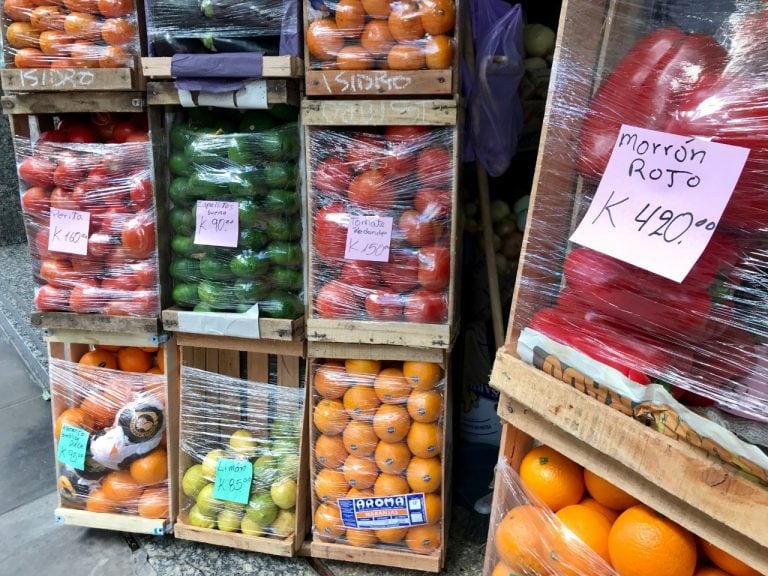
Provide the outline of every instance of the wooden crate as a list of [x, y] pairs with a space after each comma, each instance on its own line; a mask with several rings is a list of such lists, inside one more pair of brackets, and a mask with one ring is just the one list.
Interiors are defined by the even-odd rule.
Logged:
[[[458, 333], [459, 275], [461, 257], [458, 173], [462, 115], [456, 100], [370, 100], [364, 101], [332, 100], [305, 100], [302, 105], [303, 123], [308, 127], [305, 138], [307, 177], [309, 228], [309, 247], [307, 257], [309, 267], [308, 280], [307, 339], [313, 342], [334, 342], [354, 344], [370, 344], [451, 349]], [[423, 324], [408, 322], [326, 319], [313, 317], [312, 298], [317, 292], [313, 276], [314, 265], [312, 216], [313, 212], [310, 130], [316, 127], [386, 126], [389, 125], [416, 125], [453, 127], [452, 152], [454, 171], [451, 193], [452, 199], [451, 227], [449, 240], [451, 253], [450, 282], [448, 289], [448, 318], [445, 324]]]
[[768, 533], [765, 529], [765, 519], [768, 512], [768, 490], [702, 451], [659, 433], [602, 402], [597, 402], [579, 390], [519, 360], [508, 350], [502, 348], [498, 352], [490, 383], [503, 393], [499, 401], [499, 414], [507, 424], [502, 440], [502, 451], [515, 469], [531, 445], [531, 436], [548, 445], [615, 484], [666, 516], [764, 573], [768, 573]]
[[0, 71], [0, 81], [4, 93], [48, 92], [58, 93], [65, 92], [101, 92], [105, 91], [120, 92], [143, 89], [143, 80], [133, 68], [31, 68], [27, 69], [5, 68]]
[[[306, 93], [307, 97], [330, 98], [338, 97], [349, 98], [361, 98], [380, 97], [384, 98], [403, 97], [427, 97], [431, 96], [451, 98], [460, 92], [460, 59], [462, 35], [462, 1], [456, 0], [456, 23], [453, 34], [454, 54], [452, 68], [437, 70], [428, 69], [411, 71], [397, 70], [338, 70], [334, 64], [327, 69], [313, 69], [313, 61], [305, 40], [304, 45], [306, 71]], [[308, 18], [309, 0], [302, 0], [304, 4], [304, 25], [305, 37], [309, 23]]]
[[[177, 338], [181, 353], [182, 365], [237, 378], [295, 388], [303, 386], [303, 366], [307, 348], [303, 341], [274, 341], [221, 337], [187, 333], [178, 333]], [[197, 527], [190, 524], [183, 508], [187, 501], [182, 491], [178, 490], [178, 511], [174, 532], [177, 538], [255, 552], [289, 557], [296, 555], [303, 544], [308, 525], [307, 494], [309, 471], [307, 467], [308, 451], [306, 430], [307, 424], [307, 406], [305, 401], [304, 422], [299, 451], [299, 473], [297, 481], [296, 519], [294, 535], [284, 538], [247, 535]], [[192, 458], [181, 452], [179, 458], [179, 479], [190, 463]]]
[[[172, 531], [173, 521], [177, 514], [175, 490], [179, 483], [178, 476], [178, 450], [179, 428], [178, 418], [179, 404], [179, 368], [177, 347], [174, 336], [156, 334], [154, 344], [159, 346], [164, 356], [164, 371], [167, 384], [165, 393], [166, 419], [166, 449], [168, 461], [169, 519], [150, 519], [135, 515], [111, 513], [98, 513], [72, 507], [59, 495], [58, 505], [55, 511], [55, 522], [64, 524], [132, 533], [163, 535]], [[103, 341], [92, 338], [85, 338], [72, 332], [62, 335], [47, 337], [50, 358], [76, 362], [88, 351], [91, 344], [101, 344], [130, 346], [151, 345], [150, 342], [137, 340], [131, 337], [116, 338]], [[52, 418], [56, 419], [56, 414], [67, 406], [67, 399], [52, 392], [51, 400]], [[116, 376], [121, 373], [115, 370]]]
[[[176, 307], [172, 307], [163, 311], [162, 317], [164, 330], [176, 332], [185, 332], [213, 336], [222, 336], [229, 337], [233, 336], [231, 322], [236, 321], [241, 331], [247, 328], [254, 334], [258, 331], [260, 339], [284, 341], [298, 341], [304, 339], [304, 316], [293, 320], [269, 318], [260, 318], [256, 321], [250, 321], [242, 315], [227, 313], [207, 312], [204, 317], [197, 313]], [[204, 321], [200, 321], [202, 317]]]
[[[449, 352], [443, 349], [431, 349], [384, 345], [370, 345], [316, 342], [309, 342], [307, 371], [309, 383], [308, 403], [312, 404], [307, 412], [311, 416], [314, 403], [314, 369], [320, 360], [331, 359], [368, 359], [400, 361], [410, 360], [439, 363], [445, 372], [442, 421], [443, 431], [441, 454], [443, 484], [441, 489], [442, 501], [441, 544], [439, 549], [430, 554], [420, 554], [403, 549], [369, 547], [361, 548], [337, 542], [328, 542], [315, 538], [311, 541], [308, 554], [316, 558], [343, 561], [438, 573], [445, 567], [450, 522], [452, 461], [450, 456], [452, 444], [452, 392], [450, 382]], [[318, 433], [314, 426], [309, 424], [310, 448], [308, 456], [312, 473], [309, 489], [313, 517], [317, 506], [312, 489], [316, 472], [312, 452]]]

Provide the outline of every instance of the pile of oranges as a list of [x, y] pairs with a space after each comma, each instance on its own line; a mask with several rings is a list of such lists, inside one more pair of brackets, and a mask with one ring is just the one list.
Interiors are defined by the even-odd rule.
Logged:
[[[318, 366], [313, 377], [314, 468], [312, 477], [314, 496], [314, 535], [320, 539], [357, 546], [395, 546], [426, 555], [440, 548], [442, 512], [442, 421], [444, 404], [443, 371], [438, 364], [423, 362], [382, 362], [370, 360], [328, 360]], [[338, 498], [354, 498], [395, 496], [422, 492], [425, 496], [426, 525], [375, 530], [347, 528], [343, 525], [337, 502]]]
[[[111, 369], [115, 371], [114, 376], [104, 377], [100, 374], [98, 382], [87, 370], [70, 369], [67, 378], [52, 378], [52, 391], [55, 397], [69, 399], [71, 405], [58, 414], [54, 423], [54, 437], [58, 442], [64, 424], [88, 431], [92, 440], [113, 427], [120, 410], [132, 401], [147, 398], [161, 406], [165, 405], [165, 380], [157, 377], [121, 377], [122, 372], [159, 375], [164, 374], [164, 357], [162, 349], [109, 346], [98, 346], [85, 353], [78, 362], [79, 366]], [[94, 463], [89, 446], [86, 456], [85, 471], [60, 468], [58, 484], [59, 491], [68, 503], [84, 507], [87, 511], [103, 513], [127, 513], [149, 518], [167, 518], [169, 513], [168, 466], [165, 434], [158, 445], [148, 452], [130, 457], [114, 471]]]
[[[495, 531], [494, 542], [498, 560], [491, 576], [509, 576], [513, 574], [556, 574], [564, 576], [594, 575], [599, 576], [647, 576], [759, 576], [758, 572], [709, 543], [696, 537], [678, 524], [653, 510], [606, 480], [580, 466], [547, 446], [540, 446], [528, 452], [522, 461], [519, 472], [521, 483], [544, 505], [526, 504], [515, 506], [505, 514]], [[581, 541], [574, 541], [573, 534]]]
[[364, 70], [378, 68], [396, 70], [447, 69], [452, 66], [454, 53], [453, 32], [456, 21], [456, 8], [454, 0], [340, 0], [336, 5], [334, 14], [311, 22], [306, 33], [306, 43], [313, 60], [313, 68], [330, 68], [344, 70]]

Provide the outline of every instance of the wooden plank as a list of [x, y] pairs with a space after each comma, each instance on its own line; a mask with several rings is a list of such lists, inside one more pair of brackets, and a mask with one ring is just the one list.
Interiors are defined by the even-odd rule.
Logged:
[[453, 126], [458, 122], [458, 105], [456, 100], [306, 100], [302, 101], [302, 117], [304, 125], [313, 126], [346, 126], [363, 125], [368, 126], [411, 125]]
[[300, 366], [302, 359], [297, 356], [277, 356], [277, 381], [278, 385], [296, 388], [300, 387]]
[[146, 95], [141, 92], [112, 93], [108, 92], [73, 92], [63, 98], [60, 93], [31, 93], [20, 95], [6, 95], [1, 98], [3, 112], [7, 114], [34, 114], [80, 112], [110, 112], [133, 113], [142, 111], [146, 105]]
[[44, 339], [49, 342], [80, 342], [94, 345], [97, 344], [141, 347], [156, 346], [158, 343], [158, 336], [150, 334], [123, 334], [112, 332], [100, 332], [81, 330], [49, 329], [44, 329]]
[[63, 524], [132, 533], [163, 535], [169, 532], [172, 524], [167, 520], [159, 519], [150, 519], [132, 515], [107, 513], [98, 513], [62, 507], [58, 507], [55, 511], [55, 521]]
[[[262, 64], [262, 78], [298, 78], [303, 76], [304, 68], [302, 59], [295, 56], [264, 56]], [[146, 78], [159, 79], [175, 79], [171, 72], [172, 66], [172, 57], [141, 57], [141, 64], [142, 75]]]
[[547, 444], [617, 485], [665, 515], [764, 572], [768, 572], [768, 533], [765, 529], [765, 519], [768, 512], [768, 490], [702, 452], [653, 430], [513, 357], [503, 349], [498, 352], [491, 380], [492, 385], [506, 394], [499, 402], [499, 412], [502, 418], [527, 434]]
[[400, 346], [348, 344], [344, 343], [318, 341], [308, 343], [308, 350], [307, 354], [309, 358], [371, 359], [403, 361], [409, 360], [439, 363], [443, 363], [445, 358], [445, 350], [437, 348], [420, 348]]
[[[301, 340], [304, 336], [304, 316], [294, 320], [263, 318], [258, 318], [259, 339], [274, 340]], [[184, 325], [183, 318], [180, 327], [179, 312], [193, 312], [183, 311], [177, 307], [172, 307], [163, 311], [162, 316], [163, 326], [165, 330], [176, 332], [190, 332], [189, 327]], [[219, 330], [215, 333], [210, 329], [204, 327], [198, 330], [196, 326], [192, 333], [217, 336], [229, 336]], [[212, 324], [219, 320], [232, 315], [213, 312], [206, 312], [204, 318], [212, 320]]]
[[249, 536], [239, 533], [233, 533], [210, 529], [196, 527], [188, 524], [180, 517], [174, 528], [174, 534], [176, 538], [242, 550], [279, 556], [290, 557], [294, 555], [294, 535], [285, 538]]
[[418, 570], [436, 573], [440, 572], [442, 568], [441, 553], [437, 552], [427, 555], [376, 548], [358, 548], [351, 546], [313, 540], [310, 545], [310, 556], [318, 558], [343, 561], [414, 570]]
[[246, 356], [247, 360], [247, 379], [252, 381], [265, 383], [268, 382], [269, 374], [269, 359], [267, 354], [252, 352], [248, 352]]
[[452, 326], [445, 324], [424, 324], [405, 322], [388, 322], [344, 320], [332, 320], [309, 318], [307, 322], [307, 340], [314, 342], [330, 342], [360, 344], [372, 344], [452, 349], [456, 334], [456, 325]]
[[[267, 80], [267, 105], [284, 104], [299, 105], [300, 99], [298, 87], [295, 82], [284, 80]], [[147, 96], [148, 104], [152, 106], [171, 105], [181, 105], [176, 87], [174, 82], [170, 81], [152, 82], [148, 83]]]
[[139, 334], [158, 335], [161, 331], [158, 318], [150, 317], [113, 316], [94, 314], [79, 314], [63, 312], [31, 312], [31, 325], [51, 330], [58, 329]]
[[196, 347], [235, 350], [250, 352], [272, 353], [282, 355], [304, 356], [306, 352], [306, 343], [302, 341], [256, 340], [241, 338], [203, 335], [187, 333], [177, 333], [177, 338], [179, 345]]
[[57, 91], [61, 92], [80, 91], [129, 91], [135, 88], [133, 82], [132, 70], [127, 68], [104, 69], [82, 68], [61, 68], [57, 69], [43, 68], [17, 69], [10, 68], [0, 70], [0, 79], [3, 91], [10, 92]]
[[180, 383], [180, 377], [178, 360], [179, 356], [175, 339], [172, 335], [158, 352], [164, 354], [164, 372], [166, 379], [166, 449], [168, 460], [168, 467], [169, 473], [168, 477], [170, 502], [169, 515], [172, 521], [178, 516], [178, 499], [175, 492], [180, 491], [179, 459]]
[[357, 71], [341, 70], [306, 70], [306, 95], [313, 97], [335, 97], [376, 96], [388, 98], [417, 95], [452, 95], [454, 91], [454, 76], [451, 69], [445, 70], [422, 70], [410, 71], [388, 70], [361, 70]]

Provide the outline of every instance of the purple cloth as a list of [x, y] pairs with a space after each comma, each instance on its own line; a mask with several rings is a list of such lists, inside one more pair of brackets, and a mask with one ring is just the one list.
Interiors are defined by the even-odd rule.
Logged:
[[203, 78], [258, 78], [262, 76], [263, 52], [240, 52], [238, 53], [197, 54], [177, 54], [172, 57], [171, 74], [177, 78], [188, 78], [192, 77]]
[[175, 83], [176, 88], [181, 90], [196, 91], [201, 91], [211, 93], [224, 93], [238, 90], [242, 88], [249, 79], [231, 78], [192, 78], [185, 78], [177, 79]]
[[300, 31], [302, 20], [300, 11], [299, 0], [283, 0], [283, 18], [281, 30], [279, 53], [281, 55], [301, 56], [302, 47], [301, 42], [302, 35]]

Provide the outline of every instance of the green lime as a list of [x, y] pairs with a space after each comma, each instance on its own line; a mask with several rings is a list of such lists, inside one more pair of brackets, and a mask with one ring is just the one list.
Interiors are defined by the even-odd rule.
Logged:
[[283, 242], [273, 242], [267, 247], [266, 251], [270, 259], [275, 265], [282, 266], [297, 267], [302, 265], [302, 253], [301, 246], [295, 243]]
[[249, 142], [246, 137], [238, 135], [230, 139], [230, 144], [227, 153], [228, 159], [237, 164], [244, 165], [253, 164], [255, 157], [255, 150], [253, 144]]
[[214, 310], [208, 303], [200, 302], [193, 309], [194, 312], [214, 312]]
[[303, 286], [303, 273], [299, 270], [279, 266], [274, 268], [271, 274], [271, 278], [275, 285], [282, 290], [293, 292], [298, 292], [302, 290]]
[[262, 316], [271, 318], [294, 319], [304, 314], [304, 304], [298, 296], [285, 292], [273, 292], [268, 298], [259, 302], [259, 311]]
[[261, 170], [255, 167], [250, 167], [248, 171], [240, 172], [233, 175], [229, 182], [229, 189], [231, 194], [238, 198], [251, 199], [260, 198], [266, 196], [268, 190], [264, 176]]
[[232, 258], [230, 265], [231, 272], [236, 276], [242, 278], [251, 278], [266, 274], [270, 265], [270, 261], [268, 257], [265, 253], [252, 250], [244, 250]]
[[296, 219], [288, 219], [284, 216], [278, 215], [274, 215], [267, 219], [266, 226], [266, 232], [271, 241], [281, 241], [300, 240], [302, 232], [300, 220]]
[[268, 211], [288, 215], [294, 214], [298, 212], [300, 207], [298, 195], [296, 191], [292, 190], [277, 190], [270, 190], [264, 201], [264, 208]]
[[195, 219], [192, 210], [176, 206], [171, 209], [169, 213], [169, 221], [171, 226], [176, 233], [183, 235], [192, 235], [195, 227]]
[[241, 302], [246, 303], [253, 304], [258, 302], [265, 298], [269, 295], [270, 285], [266, 282], [255, 280], [242, 280], [244, 281], [239, 281], [234, 284], [234, 290], [236, 298]]
[[280, 188], [295, 187], [297, 183], [297, 173], [296, 164], [284, 162], [275, 162], [264, 165], [264, 173], [267, 185], [271, 188]]
[[174, 258], [171, 263], [169, 270], [171, 277], [180, 281], [195, 282], [200, 280], [201, 278], [200, 264], [198, 260], [190, 258]]
[[300, 145], [298, 128], [296, 124], [286, 124], [284, 126], [260, 133], [256, 142], [258, 147], [267, 158], [275, 160], [286, 160], [295, 159], [299, 153]]
[[264, 131], [274, 127], [277, 123], [276, 118], [265, 111], [259, 110], [250, 110], [243, 114], [239, 127], [239, 132], [244, 133], [251, 133]]
[[174, 205], [182, 207], [190, 207], [192, 202], [189, 192], [188, 185], [188, 178], [184, 177], [175, 177], [172, 181], [169, 187], [169, 195], [171, 200]]
[[239, 202], [239, 225], [240, 229], [255, 227], [264, 227], [267, 216], [256, 201], [249, 199], [244, 199]]
[[233, 278], [232, 272], [230, 269], [230, 262], [228, 258], [222, 258], [218, 256], [207, 254], [200, 262], [200, 271], [203, 277], [210, 280], [229, 280]]
[[188, 257], [197, 252], [198, 252], [200, 247], [194, 244], [194, 240], [191, 236], [181, 235], [175, 235], [171, 242], [171, 247], [173, 252], [178, 255]]
[[198, 295], [198, 285], [191, 283], [182, 283], [174, 286], [172, 293], [172, 300], [178, 305], [184, 307], [193, 307], [199, 303], [200, 299]]
[[171, 173], [178, 176], [189, 176], [192, 172], [192, 166], [189, 158], [184, 152], [173, 152], [168, 159], [168, 166]]
[[245, 249], [258, 250], [264, 247], [268, 243], [269, 239], [265, 232], [256, 228], [246, 228], [244, 229], [240, 229], [239, 233], [238, 248]]

